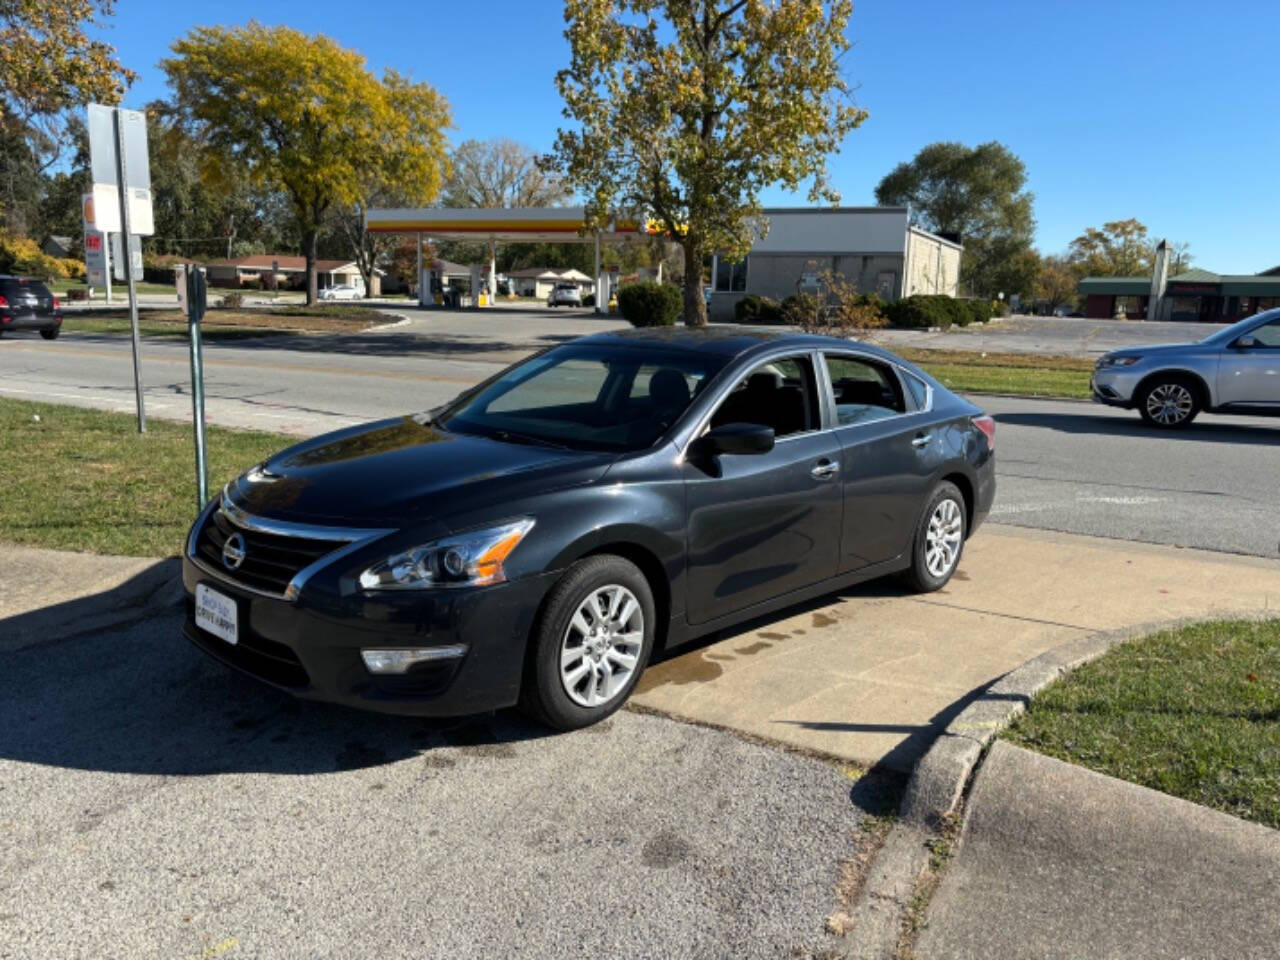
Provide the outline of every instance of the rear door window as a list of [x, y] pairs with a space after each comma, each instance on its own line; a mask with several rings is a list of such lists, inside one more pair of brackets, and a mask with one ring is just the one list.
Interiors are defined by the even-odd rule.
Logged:
[[827, 354], [826, 361], [833, 393], [838, 427], [877, 421], [904, 414], [907, 410], [901, 382], [889, 366], [861, 357]]

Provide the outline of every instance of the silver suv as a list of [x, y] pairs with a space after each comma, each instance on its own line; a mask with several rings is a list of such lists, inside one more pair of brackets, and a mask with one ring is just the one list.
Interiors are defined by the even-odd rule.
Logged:
[[570, 282], [562, 282], [555, 285], [548, 298], [548, 306], [552, 307], [559, 306], [582, 306], [582, 298], [578, 285]]
[[1203, 410], [1208, 412], [1280, 416], [1280, 308], [1251, 316], [1194, 343], [1127, 348], [1107, 353], [1097, 361], [1090, 385], [1095, 402], [1137, 410], [1150, 425], [1171, 429], [1186, 427]]

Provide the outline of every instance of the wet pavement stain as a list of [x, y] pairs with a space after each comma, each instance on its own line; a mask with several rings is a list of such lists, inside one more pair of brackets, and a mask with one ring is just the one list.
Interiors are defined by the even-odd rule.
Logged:
[[708, 659], [725, 662], [733, 662], [736, 658], [731, 655], [709, 652], [704, 654]]
[[765, 642], [757, 642], [741, 648], [735, 648], [735, 652], [741, 655], [752, 655], [762, 650], [771, 648], [773, 644]]
[[423, 759], [423, 767], [430, 769], [445, 769], [450, 768], [456, 765], [456, 760], [445, 756], [434, 754], [427, 754]]
[[687, 842], [672, 831], [664, 830], [650, 838], [643, 846], [640, 859], [645, 866], [663, 869], [672, 867], [685, 860], [690, 856], [692, 849]]
[[812, 628], [819, 629], [835, 625], [839, 621], [835, 618], [819, 612], [814, 612], [812, 616]]
[[968, 581], [970, 578], [968, 574], [962, 570], [955, 570], [952, 575], [953, 579], [963, 581]]
[[691, 653], [664, 662], [647, 669], [640, 679], [633, 693], [640, 694], [666, 684], [682, 685], [705, 682], [716, 679], [724, 673], [719, 663], [709, 659], [703, 653]]
[[[756, 635], [763, 639], [774, 641], [781, 641], [787, 639], [789, 635], [783, 633], [760, 631]], [[804, 631], [795, 631], [798, 633], [802, 633]]]

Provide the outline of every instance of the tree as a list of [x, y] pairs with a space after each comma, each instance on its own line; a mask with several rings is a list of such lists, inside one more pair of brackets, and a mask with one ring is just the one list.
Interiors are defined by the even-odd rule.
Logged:
[[566, 0], [565, 16], [572, 59], [556, 78], [566, 117], [579, 126], [558, 132], [553, 155], [569, 183], [586, 196], [588, 230], [604, 226], [616, 217], [635, 217], [642, 225], [650, 220], [684, 250], [684, 316], [689, 325], [706, 324], [702, 264], [711, 251], [739, 260], [766, 230], [758, 197], [763, 188], [777, 183], [793, 191], [808, 181], [810, 200], [839, 200], [826, 177], [826, 158], [867, 115], [852, 105], [839, 62], [850, 46], [844, 34], [853, 5], [847, 0]]
[[1065, 257], [1058, 256], [1046, 256], [1041, 261], [1039, 273], [1036, 283], [1036, 298], [1045, 302], [1051, 315], [1059, 306], [1073, 306], [1076, 302], [1078, 277]]
[[369, 167], [361, 181], [360, 195], [354, 204], [340, 209], [338, 223], [365, 282], [366, 296], [372, 291], [374, 270], [389, 258], [398, 241], [394, 235], [374, 233], [365, 230], [365, 217], [370, 207], [407, 207], [424, 205], [434, 200], [440, 191], [446, 160], [445, 131], [451, 123], [448, 104], [438, 92], [426, 84], [415, 84], [394, 70], [387, 70], [383, 80], [392, 109], [402, 125], [395, 135], [387, 138], [383, 163]]
[[911, 161], [901, 163], [881, 180], [874, 193], [880, 205], [909, 205], [912, 223], [935, 233], [957, 237], [964, 245], [960, 280], [973, 292], [984, 295], [1029, 293], [1035, 276], [1030, 257], [1034, 227], [1033, 195], [1025, 190], [1027, 177], [1024, 164], [1004, 145], [994, 141], [971, 148], [956, 142], [938, 142], [922, 148]]
[[90, 38], [88, 30], [101, 28], [113, 12], [114, 0], [0, 0], [0, 137], [21, 136], [45, 169], [58, 155], [69, 110], [94, 102], [116, 104], [136, 75], [119, 63], [110, 44]]
[[1089, 227], [1069, 245], [1069, 258], [1081, 274], [1087, 276], [1136, 276], [1150, 274], [1152, 267], [1152, 245], [1149, 240], [1147, 227], [1135, 218], [1104, 223], [1101, 229]]
[[446, 181], [443, 193], [443, 203], [449, 207], [513, 208], [558, 206], [568, 201], [570, 188], [558, 177], [539, 166], [538, 158], [531, 149], [510, 139], [496, 138], [485, 141], [465, 140], [454, 149], [450, 158], [451, 171]]
[[409, 155], [424, 163], [425, 143], [405, 143], [420, 131], [409, 130], [410, 117], [395, 107], [394, 82], [382, 83], [366, 67], [364, 58], [323, 36], [309, 36], [286, 27], [268, 28], [254, 22], [243, 28], [198, 27], [173, 45], [175, 56], [160, 63], [175, 90], [175, 108], [202, 146], [202, 174], [213, 183], [224, 183], [243, 175], [255, 184], [282, 190], [289, 198], [306, 261], [308, 303], [316, 300], [317, 239], [329, 213], [338, 207], [362, 202], [369, 181], [390, 172]]

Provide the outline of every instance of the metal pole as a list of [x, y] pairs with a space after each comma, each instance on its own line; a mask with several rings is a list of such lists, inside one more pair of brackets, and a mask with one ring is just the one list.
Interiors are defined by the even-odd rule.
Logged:
[[191, 266], [187, 280], [190, 341], [190, 354], [192, 377], [192, 397], [195, 440], [195, 459], [197, 486], [198, 511], [203, 509], [208, 499], [202, 352], [201, 321], [204, 303], [204, 278], [197, 267]]
[[425, 306], [427, 302], [426, 295], [431, 291], [424, 291], [422, 261], [422, 235], [419, 231], [416, 235], [416, 251], [417, 285], [419, 306]]
[[594, 286], [595, 304], [595, 314], [600, 315], [606, 311], [608, 306], [607, 302], [602, 306], [601, 302], [602, 290], [601, 261], [601, 236], [598, 229], [595, 234], [594, 255], [595, 282]]
[[146, 432], [146, 424], [143, 389], [140, 372], [140, 339], [138, 321], [136, 283], [133, 271], [130, 246], [131, 222], [129, 210], [124, 130], [119, 109], [113, 109], [112, 113], [116, 140], [116, 154], [118, 181], [118, 190], [121, 212], [124, 269], [128, 287], [130, 310], [133, 366], [134, 370], [138, 431]]

